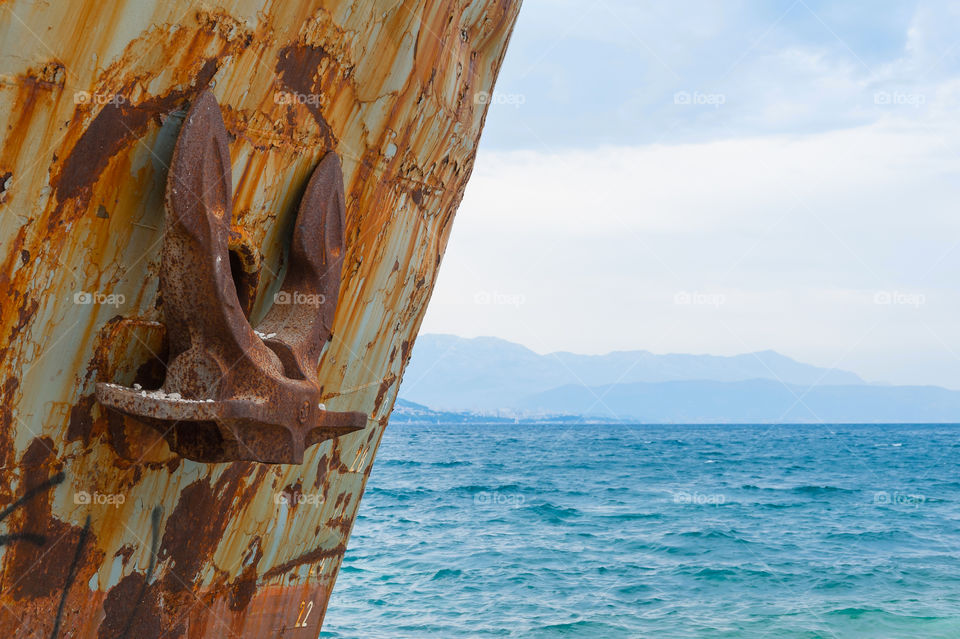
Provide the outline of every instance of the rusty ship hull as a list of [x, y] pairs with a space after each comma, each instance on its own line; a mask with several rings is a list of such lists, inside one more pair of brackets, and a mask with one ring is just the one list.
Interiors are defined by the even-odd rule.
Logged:
[[[0, 506], [0, 630], [13, 637], [317, 637], [362, 495], [474, 160], [488, 99], [513, 28], [520, 2], [490, 0], [385, 2], [372, 0], [189, 2], [174, 0], [40, 2], [0, 1]], [[98, 382], [125, 385], [157, 376], [165, 345], [165, 318], [159, 294], [167, 173], [188, 108], [207, 89], [216, 98], [226, 128], [232, 177], [231, 250], [251, 258], [241, 266], [252, 318], [265, 315], [285, 265], [285, 241], [310, 174], [326, 154], [336, 152], [342, 166], [345, 212], [343, 261], [331, 338], [321, 353], [315, 379], [327, 410], [366, 415], [361, 428], [307, 447], [300, 463], [194, 460], [179, 454], [151, 427], [105, 409], [95, 396]]]

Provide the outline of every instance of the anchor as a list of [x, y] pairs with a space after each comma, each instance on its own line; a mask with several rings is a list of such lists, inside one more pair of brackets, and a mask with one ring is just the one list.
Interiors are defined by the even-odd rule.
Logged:
[[210, 90], [202, 92], [190, 108], [176, 142], [166, 185], [166, 218], [161, 258], [160, 289], [169, 353], [164, 382], [157, 391], [101, 382], [96, 385], [96, 399], [108, 409], [136, 419], [158, 431], [175, 453], [192, 460], [207, 462], [250, 461], [301, 464], [307, 446], [364, 428], [367, 416], [360, 412], [326, 411], [315, 372], [323, 346], [331, 339], [344, 253], [345, 203], [340, 160], [332, 150], [324, 156], [310, 177], [299, 207], [289, 253], [289, 267], [273, 305], [255, 330], [246, 319], [230, 269], [229, 239], [232, 204], [232, 177], [227, 134], [220, 108]]

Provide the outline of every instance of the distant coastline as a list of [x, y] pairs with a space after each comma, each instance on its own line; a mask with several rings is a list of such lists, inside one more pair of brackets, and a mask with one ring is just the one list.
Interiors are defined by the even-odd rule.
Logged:
[[918, 421], [914, 420], [892, 421], [819, 421], [749, 420], [655, 421], [651, 421], [635, 418], [609, 418], [593, 415], [549, 413], [529, 413], [502, 411], [487, 413], [480, 411], [440, 411], [402, 399], [398, 399], [389, 423], [412, 425], [429, 425], [434, 424], [453, 425], [457, 424], [472, 425], [566, 425], [577, 424], [594, 425], [611, 424], [658, 426], [713, 426], [718, 425], [741, 426], [745, 425], [760, 426], [775, 424], [783, 426], [805, 426], [818, 425], [847, 426], [869, 426], [884, 425], [911, 426], [960, 425], [960, 419], [953, 421]]

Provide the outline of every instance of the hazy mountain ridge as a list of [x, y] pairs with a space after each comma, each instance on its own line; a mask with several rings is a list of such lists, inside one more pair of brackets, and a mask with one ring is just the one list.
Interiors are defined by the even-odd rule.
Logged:
[[454, 336], [425, 334], [418, 338], [402, 385], [395, 419], [402, 421], [507, 422], [566, 421], [577, 415], [588, 421], [605, 420], [657, 423], [844, 422], [960, 422], [960, 392], [932, 386], [899, 386], [868, 384], [854, 373], [818, 368], [770, 351], [728, 357], [678, 354], [658, 355], [645, 351], [623, 351], [600, 355], [584, 355], [562, 352], [540, 355], [520, 345], [492, 337], [467, 339]]
[[866, 384], [859, 376], [849, 372], [825, 369], [801, 363], [772, 351], [730, 356], [673, 354], [659, 355], [644, 351], [618, 351], [602, 355], [584, 355], [562, 352], [540, 355], [521, 345], [493, 337], [463, 338], [451, 335], [425, 334], [418, 337], [400, 391], [400, 397], [440, 410], [485, 410], [520, 407], [529, 396], [567, 385], [594, 387], [616, 384], [706, 380], [730, 382], [763, 379], [806, 386], [814, 384], [849, 385]]

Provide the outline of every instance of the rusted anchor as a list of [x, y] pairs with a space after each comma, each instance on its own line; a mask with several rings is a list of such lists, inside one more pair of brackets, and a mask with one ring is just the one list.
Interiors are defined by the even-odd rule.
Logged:
[[299, 208], [289, 254], [289, 267], [281, 288], [265, 318], [255, 330], [246, 319], [230, 272], [228, 240], [232, 207], [232, 183], [227, 134], [218, 103], [207, 90], [191, 106], [176, 143], [166, 186], [167, 214], [161, 260], [160, 288], [169, 349], [168, 364], [162, 388], [152, 391], [106, 383], [97, 383], [96, 396], [102, 405], [146, 423], [161, 433], [173, 451], [192, 460], [211, 462], [246, 460], [273, 463], [301, 463], [307, 446], [365, 427], [366, 414], [358, 412], [326, 411], [314, 376], [323, 345], [329, 340], [338, 296], [344, 249], [344, 207], [343, 180], [338, 157], [332, 151], [323, 158], [309, 180]]

